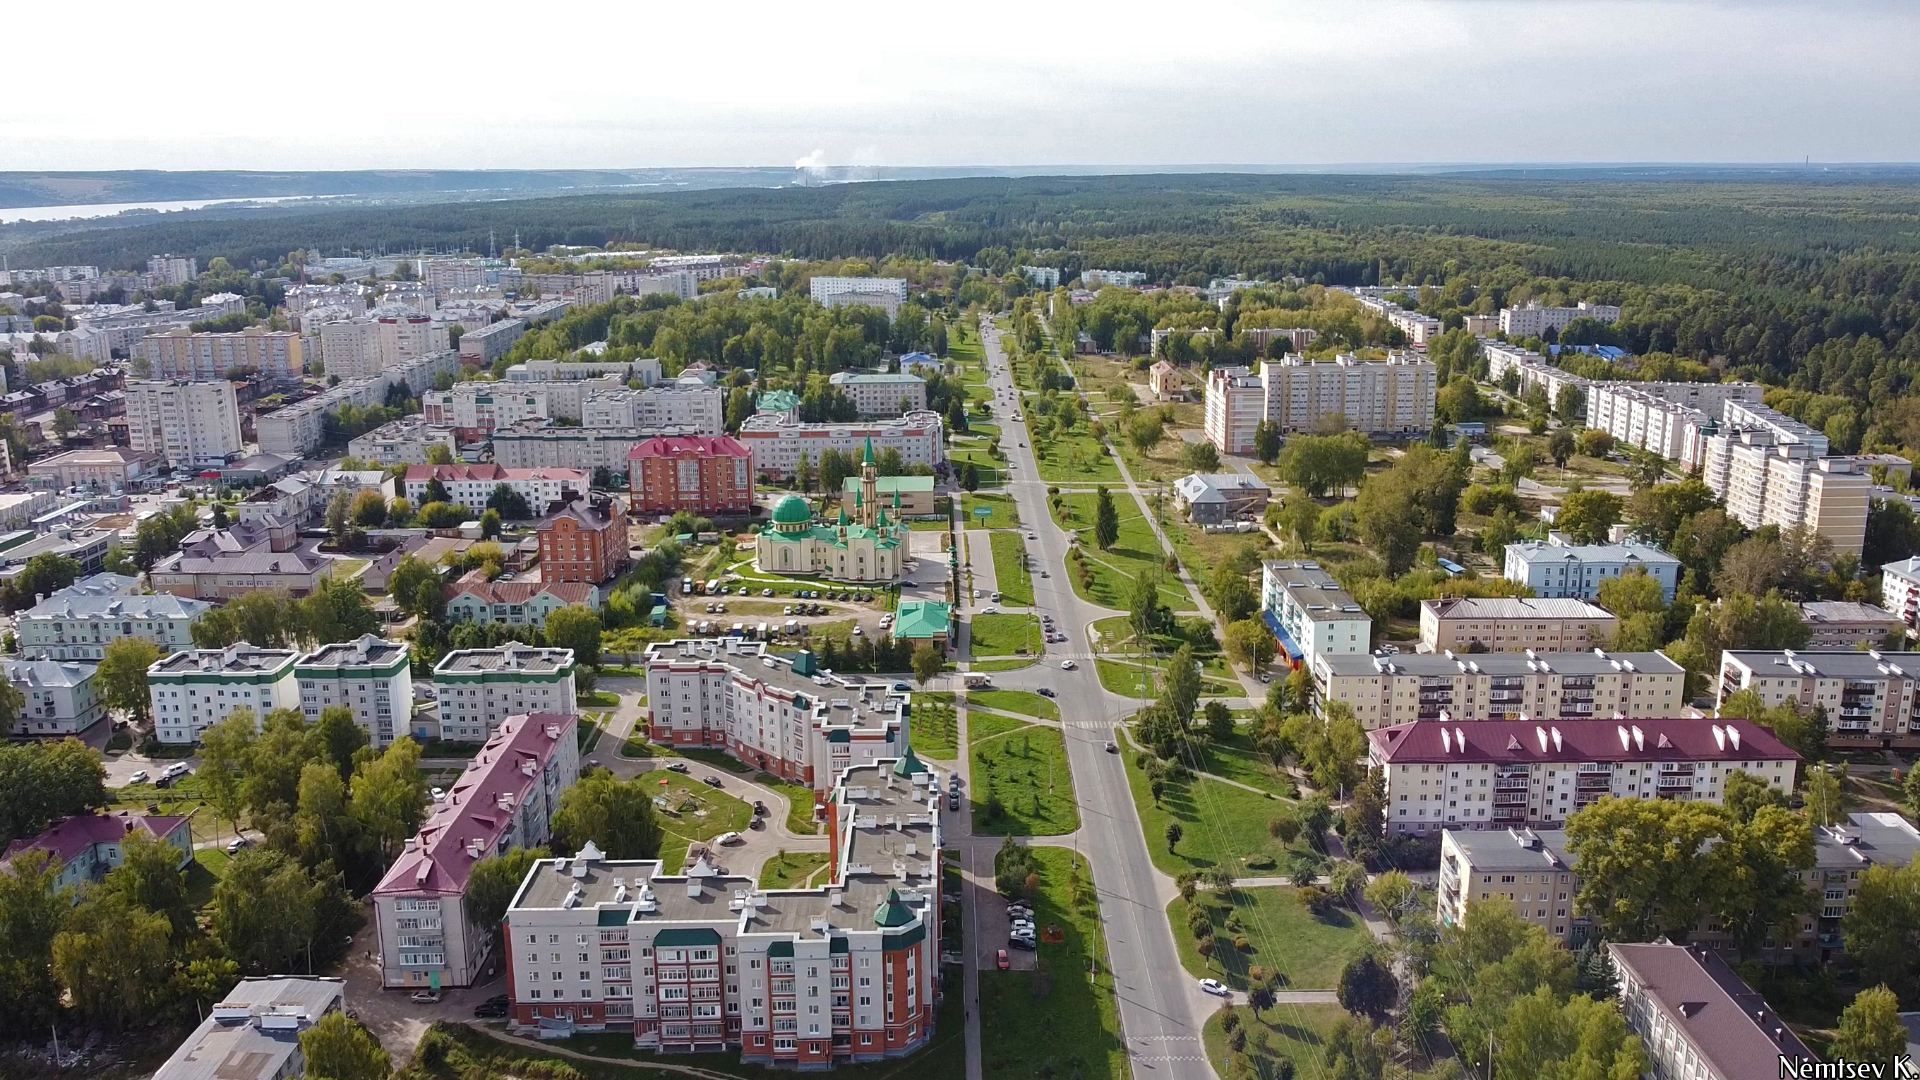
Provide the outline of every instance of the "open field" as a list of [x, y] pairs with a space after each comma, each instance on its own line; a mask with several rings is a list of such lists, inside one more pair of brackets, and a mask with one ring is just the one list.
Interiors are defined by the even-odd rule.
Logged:
[[[1080, 823], [1062, 733], [1057, 727], [1015, 723], [1013, 729], [988, 738], [972, 738], [972, 784], [968, 794], [973, 803], [973, 829], [977, 835], [1058, 836], [1077, 831]], [[969, 716], [970, 728], [987, 716], [975, 714]]]
[[1115, 546], [1102, 552], [1092, 543], [1098, 495], [1091, 492], [1062, 494], [1054, 514], [1057, 523], [1065, 530], [1079, 530], [1081, 556], [1092, 572], [1092, 585], [1083, 587], [1071, 559], [1066, 571], [1078, 596], [1103, 606], [1124, 610], [1131, 580], [1150, 570], [1160, 574], [1159, 592], [1163, 602], [1176, 612], [1192, 609], [1192, 601], [1178, 580], [1164, 571], [1165, 555], [1138, 505], [1123, 488], [1111, 492], [1120, 529]]
[[[1333, 908], [1318, 916], [1299, 902], [1297, 890], [1291, 887], [1235, 888], [1223, 895], [1203, 890], [1194, 901], [1210, 913], [1216, 946], [1211, 961], [1201, 958], [1188, 925], [1189, 902], [1175, 897], [1167, 911], [1183, 964], [1194, 977], [1215, 977], [1236, 989], [1247, 989], [1247, 968], [1256, 965], [1279, 970], [1287, 990], [1334, 988], [1344, 964], [1367, 947], [1373, 939], [1357, 915], [1347, 908]], [[1249, 950], [1243, 953], [1233, 945], [1238, 934], [1247, 938]]]

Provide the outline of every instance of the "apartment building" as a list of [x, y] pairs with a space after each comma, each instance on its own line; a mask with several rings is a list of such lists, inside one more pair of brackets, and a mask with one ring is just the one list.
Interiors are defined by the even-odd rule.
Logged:
[[251, 709], [257, 722], [276, 709], [300, 709], [300, 696], [294, 669], [299, 656], [294, 650], [258, 648], [242, 641], [224, 649], [185, 649], [155, 662], [147, 671], [156, 736], [160, 742], [181, 746], [197, 743], [205, 729], [226, 719], [237, 708]]
[[636, 379], [649, 388], [662, 380], [662, 365], [658, 358], [647, 358], [619, 361], [605, 361], [574, 358], [566, 360], [535, 360], [509, 366], [505, 375], [506, 382], [559, 382], [585, 380], [614, 376], [623, 384]]
[[942, 840], [937, 779], [908, 751], [900, 759], [848, 768], [836, 779], [826, 805], [830, 863], [826, 883], [809, 889], [763, 890], [752, 877], [725, 876], [703, 857], [679, 874], [655, 860], [609, 861], [590, 845], [573, 858], [536, 863], [511, 903], [504, 922], [513, 1028], [554, 1034], [603, 1029], [632, 1030], [635, 1047], [664, 1052], [732, 1050], [754, 1065], [818, 1070], [849, 1062], [908, 1056], [933, 1039], [942, 925], [938, 854]]
[[384, 987], [404, 989], [467, 987], [486, 978], [494, 928], [483, 923], [468, 910], [465, 891], [475, 863], [517, 849], [545, 845], [551, 836], [551, 822], [562, 793], [578, 780], [580, 766], [575, 714], [538, 713], [506, 717], [452, 783], [371, 894]]
[[[1502, 386], [1509, 371], [1515, 374], [1514, 393], [1523, 398], [1530, 396], [1537, 388], [1549, 403], [1558, 407], [1563, 389], [1572, 388], [1585, 395], [1592, 386], [1591, 381], [1555, 366], [1545, 357], [1533, 351], [1499, 342], [1487, 341], [1481, 344], [1488, 361], [1489, 381]], [[1583, 410], [1576, 410], [1576, 419], [1585, 414]]]
[[1837, 746], [1864, 747], [1920, 747], [1920, 718], [1914, 714], [1920, 703], [1920, 653], [1844, 650], [1723, 651], [1721, 658], [1716, 708], [1731, 694], [1744, 689], [1754, 689], [1769, 707], [1791, 702], [1804, 713], [1817, 706], [1825, 709], [1830, 739]]
[[1249, 455], [1253, 453], [1256, 428], [1265, 417], [1267, 399], [1265, 386], [1260, 378], [1244, 367], [1221, 367], [1208, 371], [1205, 391], [1203, 428], [1205, 436], [1222, 455]]
[[0, 858], [0, 867], [6, 867], [12, 860], [27, 852], [44, 852], [58, 860], [57, 888], [66, 889], [75, 903], [82, 887], [99, 883], [106, 875], [123, 864], [125, 838], [135, 832], [146, 832], [149, 838], [173, 848], [177, 868], [184, 869], [193, 859], [193, 844], [189, 817], [136, 814], [125, 810], [114, 813], [89, 813], [67, 817], [33, 837], [13, 840]]
[[1530, 303], [1519, 307], [1502, 308], [1499, 315], [1501, 332], [1511, 337], [1545, 337], [1551, 334], [1556, 335], [1575, 319], [1586, 318], [1609, 324], [1618, 323], [1622, 310], [1617, 306], [1592, 303], [1582, 301], [1573, 307], [1544, 306]]
[[154, 1075], [152, 1080], [229, 1080], [231, 1073], [242, 1072], [254, 1080], [278, 1080], [306, 1076], [307, 1058], [299, 1036], [316, 1025], [325, 1014], [344, 1008], [345, 980], [337, 978], [283, 977], [243, 978], [214, 1005], [198, 1026]]
[[1640, 383], [1636, 382], [1595, 382], [1587, 387], [1586, 426], [1607, 431], [1618, 443], [1656, 453], [1691, 470], [1703, 462], [1706, 436], [1717, 430], [1727, 401], [1761, 405], [1764, 387], [1752, 382], [1703, 383], [1693, 382]]
[[1596, 600], [1602, 583], [1633, 573], [1644, 572], [1660, 585], [1665, 602], [1672, 603], [1677, 590], [1681, 566], [1677, 558], [1653, 546], [1630, 541], [1621, 543], [1580, 545], [1569, 543], [1561, 533], [1551, 533], [1547, 541], [1526, 541], [1507, 544], [1505, 551], [1505, 578], [1531, 587], [1538, 597]]
[[1809, 601], [1800, 604], [1801, 614], [1812, 632], [1807, 647], [1812, 650], [1879, 648], [1893, 636], [1905, 634], [1906, 624], [1898, 617], [1880, 607], [1869, 604], [1840, 601]]
[[192, 647], [191, 626], [214, 605], [205, 601], [162, 593], [144, 595], [97, 591], [88, 584], [114, 575], [97, 575], [53, 593], [15, 616], [20, 651], [23, 656], [61, 661], [99, 661], [110, 643], [128, 637], [148, 638], [166, 654]]
[[29, 463], [26, 470], [31, 482], [57, 488], [81, 487], [94, 492], [119, 493], [130, 490], [136, 482], [147, 476], [155, 461], [144, 454], [114, 447], [96, 449], [78, 449], [52, 455]]
[[650, 439], [636, 446], [629, 456], [630, 508], [634, 514], [669, 515], [683, 509], [701, 515], [751, 513], [754, 497], [754, 477], [750, 450], [735, 438], [723, 437], [665, 437]]
[[852, 400], [862, 418], [894, 417], [926, 409], [926, 383], [920, 376], [906, 373], [859, 373], [842, 371], [830, 375], [830, 383]]
[[571, 606], [600, 610], [602, 598], [597, 584], [578, 582], [501, 581], [484, 582], [463, 581], [445, 587], [447, 621], [544, 628], [547, 618], [555, 611]]
[[724, 434], [726, 390], [718, 386], [686, 386], [669, 384], [634, 390], [618, 387], [597, 389], [585, 397], [579, 410], [583, 426], [594, 428], [637, 428], [661, 431], [681, 431], [700, 436], [716, 437]]
[[490, 368], [494, 361], [507, 354], [524, 335], [527, 328], [524, 320], [509, 318], [467, 331], [460, 337], [458, 351], [463, 363]]
[[1371, 618], [1317, 562], [1302, 560], [1264, 561], [1261, 592], [1263, 621], [1276, 637], [1282, 657], [1295, 664], [1312, 664], [1317, 656], [1335, 654], [1365, 654], [1371, 651]]
[[674, 745], [720, 749], [750, 765], [822, 791], [846, 769], [900, 756], [909, 743], [908, 714], [903, 697], [888, 690], [888, 683], [821, 673], [812, 653], [803, 650], [792, 657], [770, 652], [765, 643], [734, 638], [686, 639], [650, 644], [646, 656], [649, 738]]
[[1083, 287], [1090, 290], [1097, 290], [1103, 286], [1108, 285], [1130, 289], [1137, 288], [1145, 284], [1148, 276], [1145, 272], [1102, 269], [1087, 269], [1082, 271], [1080, 280]]
[[1920, 555], [1882, 566], [1882, 606], [1910, 629], [1920, 628]]
[[105, 706], [95, 679], [96, 665], [66, 661], [23, 659], [19, 660], [0, 660], [0, 672], [22, 696], [22, 704], [10, 731], [15, 737], [58, 738], [77, 735], [89, 729], [105, 716]]
[[194, 333], [184, 326], [142, 338], [139, 343], [139, 354], [149, 360], [154, 378], [200, 381], [225, 380], [231, 372], [257, 372], [273, 382], [296, 382], [305, 372], [302, 336], [298, 332], [270, 330], [257, 326], [233, 333]]
[[461, 383], [445, 391], [432, 391], [421, 395], [422, 414], [427, 424], [452, 428], [460, 442], [483, 440], [496, 428], [510, 426], [525, 420], [545, 420], [553, 417], [546, 393], [538, 387], [482, 383]]
[[434, 668], [439, 728], [435, 734], [417, 723], [415, 733], [457, 742], [483, 742], [510, 716], [532, 713], [578, 714], [572, 650], [542, 648], [510, 643], [496, 648], [458, 650], [448, 653]]
[[190, 469], [209, 464], [221, 464], [244, 450], [235, 389], [221, 376], [208, 381], [132, 381], [126, 385], [128, 434], [133, 451], [162, 457], [175, 469]]
[[802, 423], [778, 413], [757, 413], [742, 422], [736, 438], [751, 451], [754, 474], [782, 478], [792, 475], [803, 453], [816, 465], [824, 451], [835, 450], [848, 455], [862, 454], [869, 443], [877, 454], [892, 449], [899, 451], [903, 464], [936, 467], [946, 460], [943, 418], [931, 411], [915, 411], [893, 419], [850, 423]]
[[1911, 473], [1911, 463], [1893, 455], [1831, 456], [1825, 434], [1765, 406], [1729, 400], [1723, 406], [1723, 421], [1718, 431], [1705, 439], [1701, 479], [1726, 502], [1727, 512], [1753, 530], [1771, 524], [1785, 529], [1804, 525], [1830, 540], [1835, 554], [1860, 554], [1864, 543], [1866, 518], [1873, 485], [1872, 470], [1878, 466], [1897, 476]]
[[413, 694], [409, 648], [405, 643], [385, 640], [370, 634], [352, 641], [325, 645], [297, 660], [294, 671], [303, 714], [309, 724], [317, 723], [325, 709], [337, 706], [351, 709], [355, 723], [368, 732], [372, 748], [383, 750], [398, 738], [408, 735], [413, 703]]
[[1365, 727], [1375, 728], [1421, 720], [1479, 721], [1492, 720], [1628, 718], [1643, 719], [1678, 716], [1686, 713], [1685, 669], [1659, 652], [1611, 654], [1597, 648], [1587, 652], [1405, 655], [1329, 654], [1316, 657], [1311, 666], [1319, 712], [1338, 700], [1346, 703]]
[[441, 351], [388, 366], [373, 376], [343, 381], [309, 398], [260, 414], [256, 420], [257, 437], [263, 452], [304, 455], [322, 445], [328, 433], [327, 418], [349, 404], [361, 408], [383, 404], [391, 387], [403, 384], [411, 397], [432, 386], [441, 374], [451, 375], [459, 369], [458, 357], [452, 351]]
[[1786, 1021], [1712, 949], [1667, 943], [1631, 944], [1608, 942], [1606, 951], [1619, 977], [1619, 998], [1628, 1028], [1640, 1037], [1648, 1056], [1648, 1075], [1696, 1080], [1748, 1080], [1760, 1076], [1801, 1075], [1788, 1069], [1804, 1063], [1811, 1069], [1818, 1060]]
[[1572, 813], [1606, 797], [1720, 802], [1722, 777], [1734, 770], [1746, 771], [1784, 795], [1793, 792], [1799, 757], [1764, 727], [1738, 719], [1541, 719], [1533, 721], [1416, 721], [1368, 731], [1370, 767], [1381, 770], [1387, 786], [1387, 834], [1429, 835], [1447, 829], [1557, 828]]
[[810, 298], [826, 307], [855, 306], [867, 306], [879, 308], [886, 311], [890, 319], [896, 316], [900, 305], [906, 301], [908, 294], [908, 282], [900, 278], [820, 276], [810, 279]]
[[197, 259], [193, 258], [165, 254], [148, 257], [147, 272], [156, 285], [183, 285], [198, 277]]
[[427, 424], [422, 417], [406, 417], [389, 423], [352, 439], [348, 445], [348, 455], [382, 467], [428, 464], [428, 448], [435, 445], [445, 446], [450, 454], [457, 456], [458, 446], [451, 428]]
[[597, 492], [566, 499], [563, 506], [543, 518], [536, 526], [541, 563], [541, 580], [550, 583], [580, 582], [594, 584], [607, 581], [621, 572], [630, 562], [628, 520], [624, 509], [612, 496]]
[[627, 470], [630, 455], [637, 446], [653, 438], [665, 436], [693, 436], [695, 432], [646, 428], [557, 427], [548, 422], [525, 421], [512, 427], [496, 429], [490, 437], [495, 463], [508, 469], [533, 469], [567, 467], [591, 471], [604, 466], [618, 476]]
[[450, 504], [468, 506], [477, 514], [484, 508], [496, 487], [503, 484], [520, 495], [537, 515], [550, 504], [589, 490], [590, 473], [582, 469], [546, 468], [524, 469], [504, 468], [497, 464], [455, 465], [410, 465], [403, 480], [405, 497], [417, 508], [428, 502], [428, 487], [436, 481], [446, 492]]
[[1344, 417], [1348, 426], [1358, 431], [1381, 433], [1425, 433], [1432, 428], [1435, 412], [1437, 370], [1431, 362], [1407, 354], [1395, 354], [1383, 361], [1362, 361], [1347, 353], [1330, 362], [1309, 362], [1298, 355], [1261, 363], [1260, 378], [1264, 391], [1264, 419], [1278, 424], [1283, 433], [1312, 432], [1330, 418]]
[[1619, 618], [1590, 602], [1568, 598], [1442, 598], [1422, 601], [1419, 651], [1426, 654], [1459, 653], [1575, 652], [1607, 645], [1618, 631]]

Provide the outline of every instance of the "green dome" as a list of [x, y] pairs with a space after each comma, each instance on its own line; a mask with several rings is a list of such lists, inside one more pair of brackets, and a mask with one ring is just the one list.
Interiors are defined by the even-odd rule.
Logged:
[[805, 499], [797, 495], [788, 495], [778, 502], [773, 511], [772, 519], [775, 525], [802, 525], [810, 523], [813, 516], [811, 508]]

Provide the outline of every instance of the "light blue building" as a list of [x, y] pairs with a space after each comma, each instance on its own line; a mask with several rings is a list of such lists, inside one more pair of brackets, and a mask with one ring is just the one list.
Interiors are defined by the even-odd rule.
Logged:
[[1561, 534], [1553, 533], [1547, 542], [1531, 541], [1508, 544], [1505, 554], [1505, 578], [1531, 587], [1536, 597], [1595, 600], [1601, 583], [1642, 569], [1660, 584], [1665, 601], [1671, 603], [1675, 597], [1681, 565], [1678, 559], [1656, 547], [1638, 543], [1569, 545]]

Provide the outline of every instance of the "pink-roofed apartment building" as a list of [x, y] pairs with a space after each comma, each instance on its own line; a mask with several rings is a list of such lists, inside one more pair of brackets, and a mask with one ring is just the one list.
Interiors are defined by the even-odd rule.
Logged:
[[98, 881], [123, 862], [122, 841], [129, 832], [143, 831], [178, 850], [178, 866], [184, 868], [193, 858], [191, 831], [188, 818], [175, 816], [137, 815], [124, 811], [116, 814], [75, 816], [59, 822], [37, 836], [11, 842], [0, 862], [3, 866], [24, 852], [36, 850], [50, 852], [61, 864], [59, 886], [71, 888]]
[[578, 780], [580, 762], [573, 715], [534, 713], [505, 718], [438, 804], [372, 893], [385, 987], [395, 988], [465, 987], [481, 980], [490, 951], [490, 928], [475, 925], [466, 912], [465, 894], [471, 867], [484, 858], [546, 843], [561, 793]]

